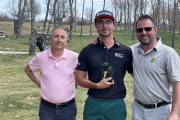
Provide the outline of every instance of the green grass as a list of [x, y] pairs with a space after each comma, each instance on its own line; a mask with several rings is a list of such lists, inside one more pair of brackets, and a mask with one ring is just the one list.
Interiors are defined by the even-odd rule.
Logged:
[[[0, 54], [0, 78], [1, 82], [0, 87], [0, 119], [5, 120], [38, 120], [39, 102], [39, 95], [40, 89], [28, 78], [24, 72], [24, 67], [34, 56], [25, 55], [9, 54]], [[25, 51], [25, 52], [29, 51], [29, 39], [30, 35], [28, 31], [30, 30], [30, 26], [27, 22], [23, 27], [23, 31], [20, 39], [16, 40], [12, 32], [13, 27], [11, 30], [3, 28], [9, 36], [7, 41], [0, 39], [0, 51]], [[93, 36], [88, 35], [89, 33], [89, 26], [83, 27], [84, 31], [82, 36], [80, 36], [80, 27], [77, 28], [77, 32], [73, 32], [73, 39], [71, 43], [68, 43], [67, 48], [74, 51], [78, 53], [82, 50], [83, 47], [91, 43], [92, 40], [98, 36], [94, 28], [93, 29]], [[87, 89], [82, 87], [78, 86], [76, 93], [76, 101], [78, 109], [77, 114], [77, 120], [83, 120], [82, 116], [85, 99], [87, 98]], [[131, 103], [133, 99], [132, 95], [133, 85], [132, 77], [127, 73], [124, 79], [127, 90], [127, 94], [126, 98], [128, 117], [127, 115], [127, 120], [131, 120]], [[135, 40], [131, 40], [132, 38], [132, 33], [126, 34], [126, 31], [120, 31], [116, 30], [118, 31], [114, 31], [114, 37], [120, 42], [128, 46], [138, 42], [136, 37]], [[164, 35], [161, 32], [157, 35], [162, 37], [162, 42], [171, 47], [172, 34], [168, 33]], [[180, 55], [180, 48], [178, 45], [180, 41], [180, 36], [176, 35], [175, 43], [175, 48]], [[8, 22], [3, 22], [5, 23], [0, 22], [0, 29], [2, 26], [13, 25]], [[39, 50], [36, 46], [36, 52], [39, 52]], [[41, 22], [37, 24], [42, 26]], [[67, 27], [69, 26], [64, 26]]]

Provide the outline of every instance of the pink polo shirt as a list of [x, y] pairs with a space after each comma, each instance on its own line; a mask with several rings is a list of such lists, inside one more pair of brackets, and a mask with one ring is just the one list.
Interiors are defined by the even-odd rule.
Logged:
[[70, 100], [75, 97], [75, 79], [74, 72], [77, 64], [78, 54], [72, 51], [65, 49], [63, 54], [58, 60], [52, 56], [51, 49], [50, 47], [49, 49], [42, 52], [38, 54], [30, 61], [29, 65], [31, 69], [34, 72], [38, 72], [36, 71], [40, 70], [40, 77], [41, 89], [40, 94], [42, 98], [52, 103], [61, 103], [66, 102]]

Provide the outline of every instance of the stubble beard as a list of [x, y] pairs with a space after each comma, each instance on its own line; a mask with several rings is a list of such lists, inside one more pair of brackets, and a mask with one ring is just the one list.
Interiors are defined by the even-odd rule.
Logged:
[[141, 39], [141, 35], [139, 39], [139, 40], [142, 45], [150, 45], [153, 41], [153, 39], [149, 36], [151, 35], [145, 35], [149, 38], [145, 40]]
[[[104, 34], [102, 33], [98, 36], [104, 37], [108, 37], [113, 33], [111, 32], [107, 33], [109, 34]], [[103, 28], [102, 32], [104, 30]], [[109, 31], [109, 30], [108, 29], [108, 31]]]

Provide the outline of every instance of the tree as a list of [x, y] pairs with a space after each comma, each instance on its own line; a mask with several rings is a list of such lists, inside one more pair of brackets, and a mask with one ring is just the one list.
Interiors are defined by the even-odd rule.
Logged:
[[73, 41], [72, 40], [72, 36], [73, 24], [73, 10], [72, 12], [73, 8], [72, 10], [73, 2], [73, 0], [69, 0], [70, 12], [70, 29], [69, 38], [69, 42]]
[[172, 48], [174, 48], [174, 42], [175, 34], [176, 24], [176, 20], [177, 14], [176, 16], [177, 12], [177, 4], [179, 3], [176, 3], [176, 0], [174, 0], [174, 23], [173, 21], [174, 25], [173, 30], [172, 43]]
[[134, 33], [135, 35], [136, 22], [136, 16], [138, 5], [138, 0], [134, 0], [134, 16], [133, 29], [133, 33], [132, 40], [135, 40], [134, 35], [135, 37]]
[[[21, 33], [21, 29], [23, 24], [25, 20], [26, 19], [30, 18], [31, 13], [30, 2], [31, 1], [25, 0], [9, 0], [7, 4], [8, 8], [8, 11], [10, 14], [11, 15], [16, 19], [18, 19], [18, 26], [16, 38], [18, 39], [20, 37]], [[40, 12], [41, 8], [40, 3], [39, 5], [36, 1], [35, 3], [35, 15], [38, 15]]]
[[103, 9], [104, 11], [105, 7], [105, 0], [104, 0]]
[[130, 2], [131, 1], [127, 0], [127, 11], [128, 9], [127, 14], [127, 33], [129, 33], [131, 25], [130, 20]]
[[82, 12], [82, 16], [81, 29], [81, 34], [79, 35], [82, 35], [83, 27], [83, 21], [84, 9], [85, 0], [83, 0], [83, 7]]
[[170, 24], [172, 24], [171, 21], [171, 14], [172, 16], [171, 11], [171, 7], [170, 9], [171, 5], [170, 7], [170, 1], [168, 0], [168, 18], [169, 30], [171, 32], [172, 25]]
[[121, 0], [120, 1], [120, 6], [119, 4], [120, 14], [120, 18], [119, 22], [120, 30], [121, 30], [122, 25], [121, 27], [123, 15], [123, 4]]
[[62, 26], [62, 22], [65, 17], [66, 19], [67, 14], [69, 14], [69, 8], [68, 1], [66, 0], [58, 0], [57, 3], [57, 9], [58, 7], [57, 12], [58, 14], [57, 19], [59, 23], [59, 26]]
[[142, 13], [144, 5], [143, 6], [144, 1], [143, 3], [144, 0], [141, 0], [140, 5], [141, 3], [140, 10], [140, 15], [144, 14]]
[[161, 3], [160, 5], [160, 0], [156, 1], [158, 2], [157, 7], [157, 20], [156, 20], [158, 27], [158, 31], [159, 33], [160, 25], [159, 27], [160, 21], [160, 7]]
[[35, 24], [35, 11], [36, 7], [35, 9], [35, 4], [34, 0], [29, 1], [32, 3], [30, 3], [31, 9], [31, 38], [30, 42], [29, 55], [34, 55], [35, 53], [35, 32], [36, 31], [35, 27], [36, 29]]
[[[18, 9], [19, 7], [18, 15], [17, 16], [19, 21], [18, 26], [17, 34], [16, 39], [20, 39], [19, 38], [21, 34], [21, 31], [22, 25], [24, 21], [25, 17], [25, 9], [27, 5], [27, 0], [24, 0], [24, 5], [21, 4], [23, 4], [22, 1], [23, 0], [20, 0], [19, 3]], [[23, 7], [22, 8], [22, 6], [23, 6]]]
[[74, 24], [74, 31], [76, 32], [77, 20], [76, 11], [77, 13], [76, 4], [76, 0], [75, 1], [75, 11]]
[[125, 27], [124, 25], [124, 30], [126, 30], [127, 23], [126, 19], [127, 21], [126, 16], [127, 18], [126, 5], [126, 0], [124, 0], [124, 16], [125, 14], [124, 19], [124, 23]]
[[[115, 7], [115, 19], [117, 22], [117, 3], [116, 5], [117, 1], [118, 0], [114, 0], [115, 4], [114, 3]], [[115, 24], [115, 31], [117, 27], [117, 24]], [[115, 23], [116, 23], [116, 22], [115, 21]]]
[[50, 3], [51, 0], [48, 0], [47, 5], [46, 15], [45, 18], [43, 28], [43, 32], [45, 32], [46, 25], [48, 16], [49, 11], [49, 7]]
[[53, 10], [54, 22], [54, 28], [58, 27], [57, 26], [56, 11], [56, 6], [57, 0], [54, 0], [53, 6]]
[[92, 24], [93, 12], [93, 0], [92, 1], [92, 6], [91, 13], [90, 26], [90, 35], [92, 35]]

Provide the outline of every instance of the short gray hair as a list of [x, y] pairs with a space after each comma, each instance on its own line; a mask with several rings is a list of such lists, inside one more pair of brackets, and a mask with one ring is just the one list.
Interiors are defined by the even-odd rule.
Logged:
[[53, 30], [60, 29], [61, 29], [65, 31], [67, 40], [68, 40], [68, 36], [66, 28], [62, 27], [56, 27], [58, 28], [54, 28], [51, 32], [49, 38], [51, 37], [53, 32], [55, 31]]

